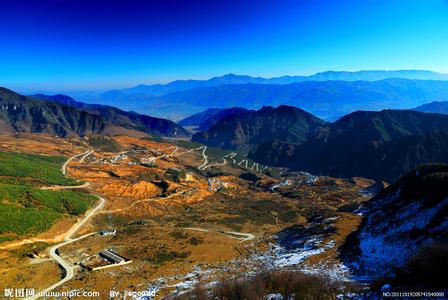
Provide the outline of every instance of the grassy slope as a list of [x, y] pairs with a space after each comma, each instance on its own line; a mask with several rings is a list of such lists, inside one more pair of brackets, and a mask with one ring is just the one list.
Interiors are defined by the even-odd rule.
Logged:
[[94, 197], [85, 193], [69, 191], [63, 191], [41, 190], [35, 183], [67, 185], [79, 184], [75, 180], [65, 177], [60, 170], [65, 158], [2, 152], [0, 156], [0, 242], [5, 241], [21, 236], [39, 233], [48, 230], [55, 221], [65, 215], [79, 215], [85, 212], [95, 201]]

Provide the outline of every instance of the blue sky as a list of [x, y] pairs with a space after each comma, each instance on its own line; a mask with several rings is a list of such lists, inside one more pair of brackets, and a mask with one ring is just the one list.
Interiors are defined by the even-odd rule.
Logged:
[[0, 4], [0, 85], [21, 91], [51, 90], [58, 91], [81, 89], [102, 89], [132, 86], [141, 83], [155, 83], [187, 78], [205, 78], [230, 73], [269, 77], [285, 75], [305, 75], [327, 70], [396, 69], [426, 69], [448, 73], [448, 1], [444, 0], [262, 0], [196, 0], [182, 1], [166, 0], [128, 1], [84, 0], [62, 0], [42, 1], [2, 0]]

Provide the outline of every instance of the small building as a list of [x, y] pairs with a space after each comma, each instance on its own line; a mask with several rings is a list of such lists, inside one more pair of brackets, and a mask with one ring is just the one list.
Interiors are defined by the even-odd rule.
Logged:
[[94, 271], [114, 267], [126, 265], [132, 263], [132, 260], [129, 260], [115, 253], [109, 249], [104, 249], [96, 255], [89, 257], [80, 263], [81, 266], [91, 271]]
[[104, 258], [108, 260], [112, 263], [119, 264], [127, 261], [126, 260], [126, 259], [114, 253], [110, 250], [105, 249], [101, 251], [100, 251], [99, 255]]
[[101, 236], [114, 235], [116, 234], [116, 229], [114, 230], [110, 230], [102, 229], [104, 230], [100, 230], [100, 234]]

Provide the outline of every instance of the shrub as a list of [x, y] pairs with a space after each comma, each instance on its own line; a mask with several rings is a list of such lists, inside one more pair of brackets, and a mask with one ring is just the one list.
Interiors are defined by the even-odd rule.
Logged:
[[430, 288], [438, 290], [446, 288], [446, 273], [448, 269], [448, 244], [435, 244], [425, 247], [409, 259], [405, 266], [396, 270], [396, 277], [393, 281], [393, 285], [397, 286], [412, 287], [419, 289], [420, 288]]
[[154, 264], [161, 264], [165, 262], [177, 259], [183, 259], [187, 258], [190, 254], [189, 252], [179, 252], [171, 250], [168, 249], [167, 245], [164, 245], [159, 248], [155, 250], [154, 254], [151, 257], [147, 258], [147, 261]]
[[203, 239], [201, 238], [195, 237], [191, 237], [189, 240], [190, 244], [194, 245], [198, 245], [203, 243]]
[[88, 143], [95, 148], [97, 148], [107, 152], [117, 152], [121, 151], [121, 147], [116, 141], [109, 137], [105, 136], [93, 136], [88, 139]]
[[174, 238], [175, 239], [184, 239], [188, 238], [188, 234], [185, 232], [181, 230], [177, 230], [170, 232], [170, 236]]
[[[242, 277], [225, 280], [218, 282], [207, 297], [200, 299], [245, 299], [249, 300], [256, 299], [265, 299], [268, 294], [281, 294], [284, 299], [334, 299], [338, 291], [337, 286], [324, 278], [291, 271], [266, 271], [260, 273], [253, 277], [249, 278]], [[198, 296], [204, 297], [204, 289], [202, 285], [197, 285], [194, 290], [177, 298], [178, 299], [199, 299]]]

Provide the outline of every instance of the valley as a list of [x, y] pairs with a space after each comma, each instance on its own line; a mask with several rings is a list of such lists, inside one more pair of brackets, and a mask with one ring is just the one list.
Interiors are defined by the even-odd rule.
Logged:
[[[54, 222], [50, 229], [36, 235], [29, 233], [1, 242], [0, 273], [4, 279], [1, 288], [31, 286], [39, 291], [84, 289], [99, 291], [105, 295], [112, 291], [157, 289], [159, 296], [183, 293], [200, 283], [205, 285], [256, 269], [300, 268], [314, 275], [319, 267], [334, 271], [339, 281], [346, 270], [341, 268], [336, 249], [361, 221], [355, 214], [339, 211], [341, 207], [362, 203], [368, 199], [360, 190], [372, 185], [373, 181], [361, 178], [343, 179], [313, 176], [307, 173], [287, 172], [245, 163], [241, 154], [210, 148], [185, 141], [143, 138], [94, 136], [83, 138], [64, 139], [32, 134], [19, 134], [15, 136], [2, 136], [1, 151], [8, 151], [20, 145], [20, 152], [42, 155], [65, 155], [66, 163], [60, 162], [60, 173], [73, 183], [53, 182], [40, 187], [58, 192], [81, 191], [99, 197], [85, 215], [68, 222], [64, 219]], [[123, 266], [118, 266], [90, 272], [88, 266], [103, 249], [109, 249], [132, 262]], [[302, 245], [299, 241], [291, 243], [287, 241], [293, 236], [314, 233], [321, 226], [334, 226], [334, 231], [315, 236], [313, 244]], [[30, 279], [40, 272], [48, 273], [46, 282]], [[58, 269], [58, 264], [66, 270], [61, 273]]]

